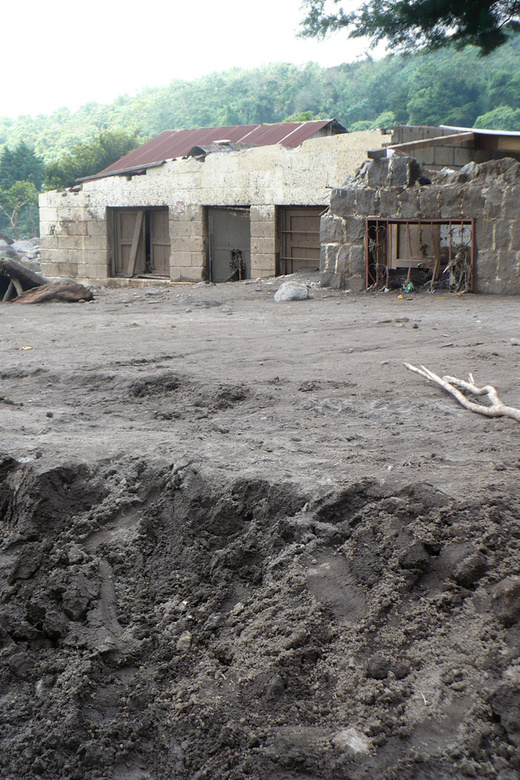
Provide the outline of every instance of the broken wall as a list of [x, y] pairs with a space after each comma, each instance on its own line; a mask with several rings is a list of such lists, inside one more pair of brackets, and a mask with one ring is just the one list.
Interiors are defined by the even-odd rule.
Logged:
[[[422, 171], [417, 161], [409, 157], [395, 157], [366, 161], [355, 175], [341, 187], [332, 190], [329, 212], [321, 219], [321, 258], [320, 267], [322, 284], [338, 288], [363, 289], [365, 285], [366, 265], [366, 227], [368, 218], [446, 220], [475, 219], [475, 240], [474, 291], [483, 293], [520, 294], [520, 215], [518, 207], [520, 196], [520, 163], [509, 158], [479, 164], [471, 163], [457, 171]], [[432, 182], [428, 185], [418, 184], [423, 174]]]
[[212, 206], [249, 206], [251, 210], [251, 268], [253, 276], [266, 276], [275, 274], [278, 243], [276, 206], [310, 205], [327, 207], [331, 187], [339, 186], [348, 172], [354, 172], [364, 159], [368, 149], [379, 143], [379, 131], [366, 131], [308, 140], [296, 149], [271, 146], [208, 155], [204, 162], [191, 158], [169, 161], [140, 175], [114, 176], [85, 182], [72, 190], [47, 192], [40, 196], [42, 271], [49, 278], [66, 276], [84, 283], [108, 283], [111, 275], [110, 243], [107, 227], [107, 208], [168, 207], [170, 235], [170, 280], [175, 281], [197, 281], [203, 278], [207, 261], [207, 245], [205, 208]]

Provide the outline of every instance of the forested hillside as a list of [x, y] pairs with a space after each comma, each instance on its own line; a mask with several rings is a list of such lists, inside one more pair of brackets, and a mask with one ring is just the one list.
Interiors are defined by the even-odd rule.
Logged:
[[395, 122], [403, 124], [444, 124], [520, 131], [520, 34], [488, 56], [482, 58], [473, 46], [458, 50], [444, 48], [433, 52], [410, 55], [391, 55], [376, 62], [370, 58], [325, 69], [311, 62], [302, 68], [283, 62], [252, 70], [237, 69], [213, 74], [191, 82], [175, 80], [166, 86], [141, 91], [136, 96], [122, 95], [109, 104], [88, 103], [74, 113], [65, 107], [48, 115], [24, 115], [15, 120], [0, 116], [0, 229], [23, 234], [33, 234], [31, 211], [37, 204], [37, 189], [70, 186], [77, 178], [99, 171], [148, 138], [166, 129], [257, 123], [279, 122], [288, 119], [336, 118], [351, 130], [392, 126]]
[[144, 90], [135, 96], [122, 95], [109, 104], [88, 103], [74, 113], [64, 108], [47, 115], [23, 115], [16, 120], [0, 117], [0, 144], [7, 144], [12, 148], [23, 141], [48, 163], [57, 159], [80, 141], [88, 140], [106, 129], [122, 129], [148, 137], [165, 129], [281, 121], [294, 114], [310, 112], [309, 116], [334, 117], [351, 129], [358, 122], [375, 122], [384, 113], [383, 122], [448, 124], [472, 126], [490, 112], [493, 126], [502, 129], [520, 129], [520, 35], [489, 56], [481, 58], [471, 46], [458, 52], [446, 49], [427, 54], [389, 56], [379, 61], [365, 60], [325, 69], [311, 63], [303, 67], [280, 63], [249, 71], [237, 69], [210, 75], [192, 82], [173, 81], [167, 86]]

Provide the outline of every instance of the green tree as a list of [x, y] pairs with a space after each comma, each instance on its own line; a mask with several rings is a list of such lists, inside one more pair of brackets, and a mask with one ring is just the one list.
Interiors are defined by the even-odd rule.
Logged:
[[509, 106], [501, 106], [493, 110], [482, 115], [478, 116], [473, 126], [477, 128], [491, 129], [507, 131], [520, 131], [520, 109], [514, 109]]
[[137, 147], [142, 141], [138, 136], [137, 130], [130, 134], [122, 130], [106, 130], [93, 139], [84, 143], [77, 144], [70, 152], [66, 153], [57, 161], [47, 166], [45, 184], [46, 189], [58, 189], [72, 186], [77, 179], [94, 175], [118, 160]]
[[311, 111], [304, 111], [302, 112], [297, 112], [287, 117], [282, 121], [287, 122], [303, 122], [317, 120], [321, 119], [323, 117], [314, 115]]
[[477, 46], [483, 54], [487, 54], [505, 43], [509, 32], [520, 30], [520, 2], [516, 0], [424, 0], [370, 0], [354, 11], [347, 12], [340, 6], [341, 0], [333, 0], [336, 11], [332, 12], [328, 0], [304, 0], [303, 6], [307, 13], [302, 22], [301, 35], [305, 37], [323, 37], [336, 30], [345, 29], [350, 37], [369, 37], [375, 44], [384, 41], [392, 49], [414, 51], [425, 46], [437, 47], [452, 43], [458, 46], [470, 44]]
[[18, 181], [32, 182], [35, 186], [37, 190], [41, 189], [45, 175], [45, 167], [43, 159], [35, 154], [34, 150], [27, 145], [23, 140], [13, 150], [6, 146], [2, 151], [0, 158], [0, 188], [4, 189], [8, 189]]
[[[5, 215], [8, 219], [12, 228], [15, 239], [20, 239], [19, 220], [21, 211], [25, 206], [38, 205], [38, 192], [34, 184], [28, 181], [16, 181], [12, 186], [5, 190], [0, 189], [0, 212]], [[33, 236], [35, 232], [33, 224], [32, 228]]]

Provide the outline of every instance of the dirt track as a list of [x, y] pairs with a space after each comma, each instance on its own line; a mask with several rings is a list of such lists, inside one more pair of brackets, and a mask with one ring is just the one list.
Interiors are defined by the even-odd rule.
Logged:
[[277, 285], [253, 282], [215, 286], [181, 286], [165, 290], [98, 290], [94, 303], [35, 306], [1, 306], [0, 416], [4, 457], [0, 498], [2, 594], [0, 760], [4, 778], [147, 780], [239, 778], [516, 778], [520, 770], [519, 663], [520, 425], [509, 419], [490, 420], [463, 410], [453, 399], [404, 369], [403, 361], [496, 386], [502, 401], [520, 408], [520, 310], [517, 298], [436, 295], [351, 294], [313, 288], [313, 300], [276, 304], [272, 297]]

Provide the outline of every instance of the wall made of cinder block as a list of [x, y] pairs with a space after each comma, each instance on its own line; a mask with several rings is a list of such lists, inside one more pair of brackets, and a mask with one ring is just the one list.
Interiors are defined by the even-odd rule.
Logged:
[[[520, 214], [518, 207], [520, 196], [520, 163], [507, 159], [469, 166], [467, 170], [435, 179], [430, 186], [417, 185], [411, 170], [410, 158], [400, 158], [400, 163], [389, 160], [375, 160], [369, 163], [360, 177], [347, 185], [332, 191], [329, 212], [321, 219], [321, 261], [320, 268], [322, 284], [338, 288], [362, 289], [365, 285], [366, 263], [366, 218], [400, 219], [475, 219], [475, 240], [474, 291], [482, 293], [520, 294]], [[403, 181], [408, 177], [408, 185], [390, 186], [391, 167], [400, 165]]]
[[110, 274], [109, 241], [106, 216], [108, 208], [131, 208], [168, 207], [171, 245], [170, 274], [171, 281], [198, 281], [206, 274], [207, 248], [205, 209], [212, 206], [251, 206], [251, 269], [255, 276], [273, 275], [276, 269], [277, 243], [276, 206], [327, 206], [332, 187], [340, 186], [360, 165], [368, 149], [379, 146], [381, 137], [377, 130], [311, 139], [294, 150], [279, 146], [257, 147], [241, 151], [209, 154], [204, 162], [191, 158], [171, 161], [148, 170], [142, 175], [108, 177], [83, 183], [79, 191], [49, 192], [41, 196], [42, 271], [49, 277], [59, 277], [66, 264], [71, 276], [86, 283], [106, 283]]

